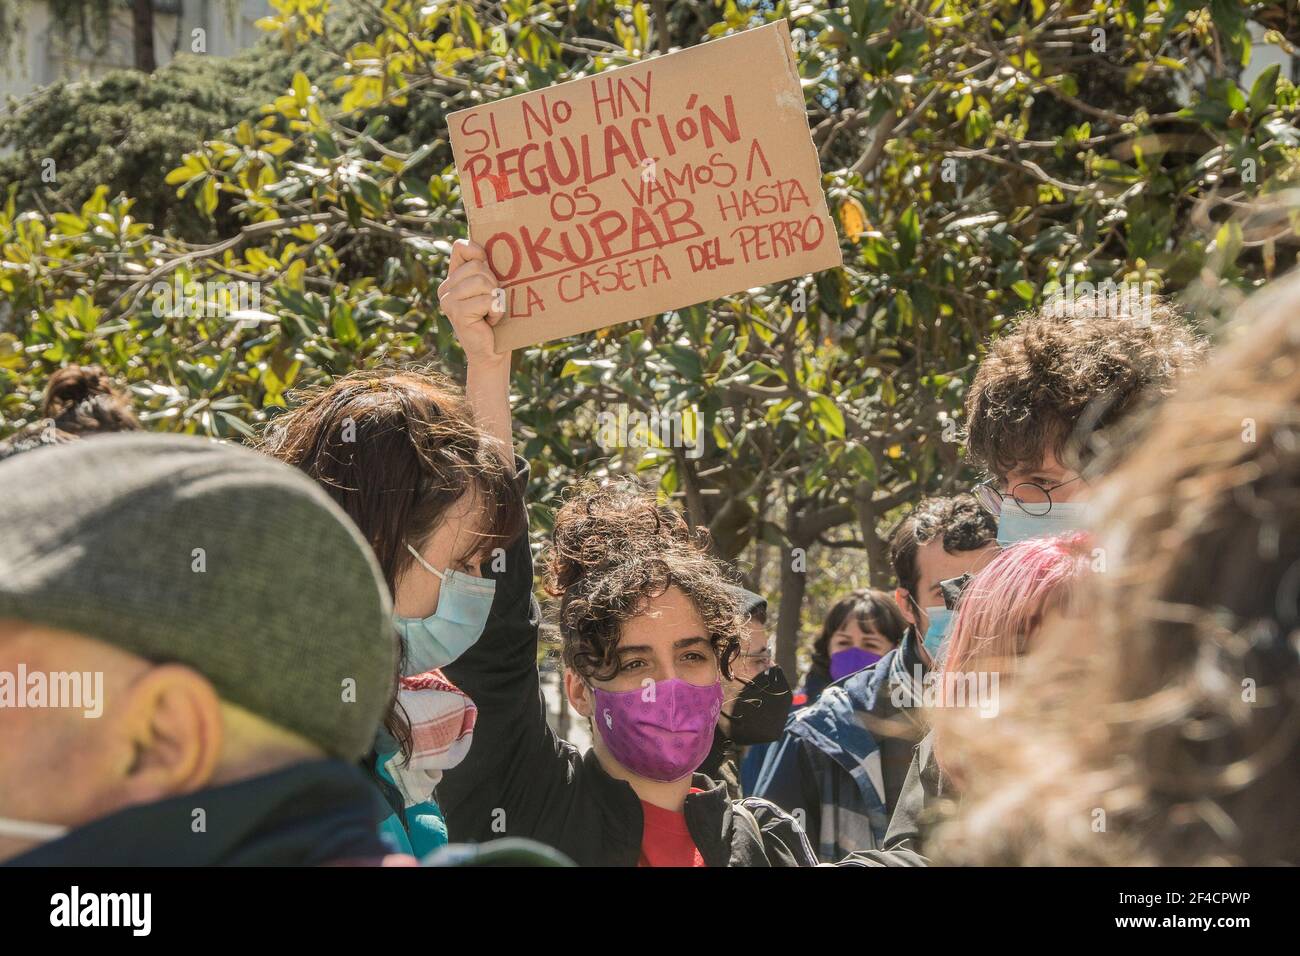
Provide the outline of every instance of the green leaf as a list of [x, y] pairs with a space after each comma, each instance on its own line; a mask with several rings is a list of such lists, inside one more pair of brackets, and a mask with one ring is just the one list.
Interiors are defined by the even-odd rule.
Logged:
[[212, 177], [208, 177], [204, 182], [200, 194], [200, 206], [206, 214], [210, 215], [216, 210], [218, 203], [218, 193], [216, 180]]
[[1256, 79], [1252, 87], [1249, 97], [1249, 108], [1252, 115], [1259, 116], [1273, 103], [1280, 67], [1277, 63], [1265, 69]]
[[846, 426], [843, 414], [832, 398], [826, 395], [818, 394], [811, 399], [811, 409], [818, 423], [828, 436], [835, 439], [844, 439], [846, 432]]
[[867, 481], [874, 481], [876, 477], [876, 463], [870, 451], [864, 446], [856, 442], [851, 442], [845, 447], [844, 458], [854, 472]]

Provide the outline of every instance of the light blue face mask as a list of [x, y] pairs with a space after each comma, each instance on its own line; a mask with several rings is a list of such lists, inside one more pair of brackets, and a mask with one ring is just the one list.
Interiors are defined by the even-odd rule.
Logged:
[[394, 615], [393, 620], [406, 645], [406, 676], [446, 666], [464, 654], [482, 635], [491, 609], [496, 587], [495, 580], [479, 578], [453, 570], [439, 571], [429, 564], [414, 548], [407, 544], [407, 548], [423, 568], [442, 580], [435, 614], [424, 618], [410, 618]]
[[1054, 536], [1088, 527], [1086, 502], [1054, 502], [1046, 515], [1033, 515], [1025, 511], [1011, 498], [1003, 502], [998, 522], [997, 543], [1003, 547], [1032, 538]]
[[923, 639], [923, 644], [932, 660], [938, 660], [940, 651], [951, 623], [953, 612], [944, 606], [924, 608], [928, 621], [928, 626]]

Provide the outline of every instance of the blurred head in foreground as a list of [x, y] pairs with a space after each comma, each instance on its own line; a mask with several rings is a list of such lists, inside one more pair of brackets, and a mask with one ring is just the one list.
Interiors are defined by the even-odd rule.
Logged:
[[1159, 409], [1118, 470], [1098, 490], [1102, 573], [1091, 576], [1087, 618], [1057, 621], [1030, 656], [994, 727], [954, 713], [944, 729], [951, 743], [981, 769], [965, 792], [960, 814], [935, 836], [945, 861], [966, 864], [1264, 864], [1300, 861], [1300, 581], [1300, 279], [1294, 276], [1258, 294], [1242, 309], [1232, 342]]

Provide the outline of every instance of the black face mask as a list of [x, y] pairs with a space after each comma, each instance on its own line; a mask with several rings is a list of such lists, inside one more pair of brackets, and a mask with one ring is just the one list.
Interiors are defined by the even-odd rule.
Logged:
[[780, 738], [792, 706], [793, 694], [781, 668], [774, 665], [756, 676], [753, 680], [743, 685], [738, 697], [730, 705], [730, 738], [735, 744], [746, 745], [774, 742]]

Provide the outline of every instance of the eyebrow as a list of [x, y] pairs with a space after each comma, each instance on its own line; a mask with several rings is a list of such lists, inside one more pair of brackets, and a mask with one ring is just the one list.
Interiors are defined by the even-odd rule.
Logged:
[[[708, 644], [707, 638], [700, 636], [695, 636], [676, 640], [673, 645], [673, 649], [681, 649], [685, 647], [701, 644]], [[655, 649], [649, 645], [635, 645], [633, 646], [621, 647], [617, 648], [617, 654], [620, 656], [633, 653], [649, 653]]]

